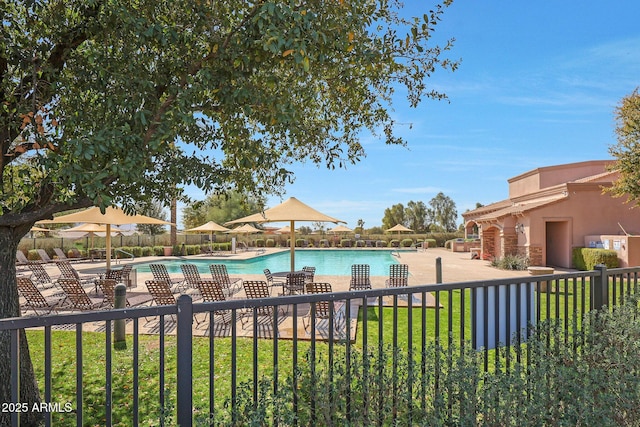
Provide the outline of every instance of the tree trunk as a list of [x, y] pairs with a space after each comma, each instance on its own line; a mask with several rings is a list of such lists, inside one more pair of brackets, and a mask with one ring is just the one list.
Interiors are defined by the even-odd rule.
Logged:
[[170, 244], [175, 247], [177, 244], [177, 201], [175, 197], [171, 201], [170, 210], [170, 214], [171, 218], [170, 220], [172, 224], [170, 227]]
[[[18, 227], [0, 227], [0, 318], [16, 317], [20, 316], [20, 308], [16, 277], [16, 253], [21, 237], [27, 233], [31, 225], [25, 225]], [[15, 403], [27, 404], [29, 410], [20, 414], [20, 426], [35, 426], [40, 425], [42, 418], [42, 413], [30, 410], [36, 404], [40, 404], [40, 396], [31, 361], [26, 335], [23, 329], [20, 334], [20, 401]], [[0, 402], [12, 402], [10, 385], [11, 369], [11, 362], [10, 357], [0, 357]], [[10, 332], [0, 332], [0, 355], [10, 355]], [[0, 426], [11, 425], [11, 414], [0, 410]]]

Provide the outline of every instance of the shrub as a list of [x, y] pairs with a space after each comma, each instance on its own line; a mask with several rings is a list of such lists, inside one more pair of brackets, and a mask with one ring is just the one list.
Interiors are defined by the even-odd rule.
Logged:
[[153, 252], [154, 256], [163, 256], [164, 254], [164, 247], [162, 246], [153, 246]]
[[152, 247], [146, 246], [142, 248], [142, 256], [150, 256], [154, 255], [154, 251]]
[[265, 247], [265, 240], [263, 239], [256, 239], [255, 242], [255, 246], [259, 248], [261, 248]]
[[491, 260], [491, 265], [494, 267], [505, 270], [526, 270], [529, 266], [529, 259], [525, 257], [518, 255], [507, 255], [501, 258], [495, 258]]
[[[136, 257], [140, 257], [143, 256], [143, 248], [139, 246], [134, 246], [136, 247], [126, 248], [121, 248], [124, 250], [133, 254], [135, 258]], [[126, 250], [129, 249], [131, 250]]]
[[572, 258], [574, 268], [585, 271], [593, 270], [597, 264], [603, 264], [607, 266], [607, 268], [616, 268], [620, 265], [616, 251], [596, 248], [590, 248], [578, 247], [573, 249]]
[[185, 245], [184, 247], [185, 253], [185, 255], [196, 255], [200, 254], [200, 245]]
[[412, 239], [406, 238], [407, 239], [402, 239], [401, 243], [400, 241], [400, 246], [403, 247], [409, 247], [413, 244], [413, 240]]
[[[429, 343], [423, 348], [420, 356], [409, 357], [404, 349], [369, 347], [364, 354], [359, 349], [352, 349], [347, 363], [344, 350], [335, 355], [331, 364], [327, 354], [309, 351], [305, 360], [292, 375], [280, 379], [276, 388], [269, 376], [263, 376], [258, 382], [255, 401], [253, 382], [239, 383], [234, 414], [230, 402], [224, 406], [230, 410], [216, 412], [212, 425], [270, 425], [276, 418], [281, 425], [414, 425], [559, 426], [640, 426], [640, 358], [640, 319], [637, 299], [608, 311], [587, 313], [579, 330], [576, 325], [568, 332], [562, 319], [550, 319], [538, 324], [526, 344], [528, 361], [512, 358], [509, 366], [503, 364], [510, 349], [500, 348], [498, 358], [483, 351], [476, 352], [468, 342], [462, 350], [453, 343], [448, 349]], [[485, 373], [485, 361], [496, 363]], [[420, 388], [426, 392], [425, 400], [420, 399]]]
[[266, 239], [266, 247], [271, 248], [275, 247], [275, 243], [274, 239], [270, 238]]
[[434, 248], [437, 247], [437, 241], [434, 239], [426, 239], [424, 240], [428, 243], [428, 247], [430, 248]]
[[40, 257], [36, 249], [29, 249], [27, 253], [27, 259], [31, 261], [36, 261], [40, 260]]
[[213, 246], [214, 251], [215, 250], [224, 251], [230, 251], [231, 249], [231, 243], [229, 242], [223, 242], [219, 243], [215, 243]]

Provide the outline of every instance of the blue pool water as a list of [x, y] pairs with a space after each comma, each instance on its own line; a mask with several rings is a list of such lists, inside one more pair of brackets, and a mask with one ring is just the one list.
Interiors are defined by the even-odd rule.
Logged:
[[[364, 249], [352, 250], [328, 250], [298, 250], [295, 254], [295, 260], [296, 270], [300, 270], [304, 266], [315, 266], [317, 275], [340, 275], [351, 276], [351, 264], [370, 264], [371, 276], [387, 276], [389, 272], [389, 266], [399, 262], [388, 250], [368, 250]], [[225, 264], [229, 273], [233, 275], [252, 274], [263, 274], [263, 270], [268, 267], [272, 272], [281, 271], [288, 271], [290, 267], [290, 251], [273, 254], [261, 255], [245, 260], [194, 258], [187, 260], [172, 260], [162, 261], [170, 273], [181, 273], [180, 265], [184, 263], [196, 264], [201, 273], [209, 273], [209, 264]], [[150, 272], [148, 264], [140, 264], [135, 267], [139, 272]]]

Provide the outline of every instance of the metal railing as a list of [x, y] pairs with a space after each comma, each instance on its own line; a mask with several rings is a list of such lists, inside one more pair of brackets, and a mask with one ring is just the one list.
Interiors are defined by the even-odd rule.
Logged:
[[[193, 424], [194, 340], [208, 344], [208, 373], [197, 372], [198, 381], [208, 380], [208, 407], [202, 411], [214, 414], [223, 399], [235, 406], [240, 378], [251, 378], [254, 400], [258, 398], [259, 383], [267, 369], [273, 377], [274, 388], [278, 386], [278, 376], [288, 364], [293, 372], [299, 367], [304, 352], [322, 345], [330, 361], [341, 356], [348, 362], [355, 349], [366, 349], [375, 344], [380, 350], [386, 343], [395, 349], [405, 345], [409, 350], [409, 358], [419, 357], [419, 349], [414, 356], [412, 350], [429, 344], [470, 346], [485, 353], [485, 369], [490, 369], [488, 362], [491, 349], [506, 344], [518, 349], [515, 356], [494, 351], [494, 357], [508, 366], [512, 357], [520, 358], [520, 344], [528, 338], [531, 325], [546, 319], [562, 319], [567, 330], [590, 310], [622, 303], [626, 296], [637, 293], [640, 268], [610, 269], [600, 267], [593, 271], [493, 280], [305, 295], [246, 300], [232, 300], [194, 304], [188, 295], [179, 296], [176, 305], [128, 308], [115, 310], [35, 317], [25, 317], [0, 320], [0, 333], [9, 333], [11, 338], [11, 390], [13, 402], [20, 402], [20, 329], [43, 329], [43, 402], [56, 402], [56, 394], [52, 382], [52, 355], [56, 340], [55, 328], [72, 324], [75, 332], [75, 424], [84, 426], [86, 407], [83, 399], [84, 367], [83, 341], [88, 335], [86, 324], [104, 323], [104, 349], [104, 424], [113, 425], [112, 408], [124, 404], [113, 400], [113, 348], [111, 334], [115, 320], [126, 319], [132, 324], [130, 335], [132, 340], [131, 381], [132, 399], [126, 402], [130, 409], [132, 426], [140, 424], [140, 392], [146, 384], [140, 376], [140, 318], [156, 318], [159, 350], [157, 407], [167, 407], [166, 388], [172, 390], [170, 398], [175, 401], [176, 423], [184, 427]], [[332, 310], [325, 336], [320, 340], [316, 333], [315, 306], [322, 301], [339, 303], [344, 322], [336, 329]], [[209, 333], [207, 338], [194, 338], [193, 329], [194, 317], [209, 313]], [[222, 339], [213, 332], [216, 320], [213, 313], [227, 311], [230, 317], [227, 335]], [[228, 394], [214, 393], [218, 379], [214, 371], [229, 363]], [[176, 364], [169, 367], [165, 354], [166, 338], [175, 333]], [[252, 361], [238, 360], [239, 344], [251, 344]], [[228, 353], [220, 357], [214, 350], [218, 339], [229, 340]], [[287, 337], [278, 329], [284, 316], [290, 316], [292, 325]], [[271, 319], [259, 321], [259, 309], [273, 306]], [[259, 350], [267, 344], [271, 352], [269, 364], [260, 358]], [[245, 337], [240, 336], [238, 328], [244, 328], [241, 318], [254, 330]], [[20, 425], [20, 412], [11, 413], [13, 426]], [[304, 333], [299, 333], [299, 322], [304, 322], [305, 315], [308, 322]], [[52, 425], [52, 413], [44, 413], [45, 425]], [[175, 368], [175, 383], [164, 374]], [[412, 310], [402, 309], [400, 301], [410, 302]], [[271, 326], [271, 334], [259, 330]], [[280, 350], [286, 341], [287, 352]]]

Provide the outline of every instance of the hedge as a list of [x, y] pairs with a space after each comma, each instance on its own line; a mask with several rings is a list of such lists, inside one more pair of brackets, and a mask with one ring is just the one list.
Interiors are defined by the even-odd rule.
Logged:
[[603, 264], [608, 268], [615, 268], [619, 267], [619, 262], [617, 252], [613, 250], [600, 249], [596, 248], [575, 247], [573, 251], [572, 259], [574, 268], [585, 271], [589, 271], [594, 269], [596, 265]]

